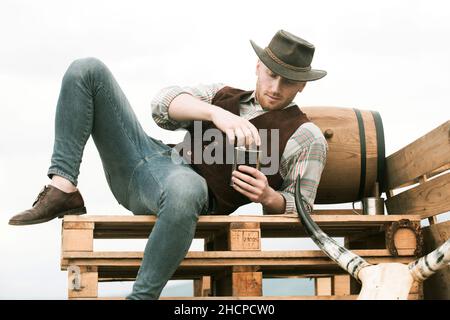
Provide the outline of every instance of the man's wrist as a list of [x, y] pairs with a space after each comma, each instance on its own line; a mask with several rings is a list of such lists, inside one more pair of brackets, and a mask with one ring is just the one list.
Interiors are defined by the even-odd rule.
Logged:
[[285, 200], [283, 196], [272, 188], [270, 188], [270, 190], [269, 194], [261, 203], [265, 209], [266, 212], [270, 213], [274, 212], [279, 214], [284, 213], [285, 209]]
[[207, 116], [208, 120], [206, 121], [213, 121], [215, 115], [221, 108], [217, 106], [210, 104], [209, 103], [209, 107], [207, 112]]

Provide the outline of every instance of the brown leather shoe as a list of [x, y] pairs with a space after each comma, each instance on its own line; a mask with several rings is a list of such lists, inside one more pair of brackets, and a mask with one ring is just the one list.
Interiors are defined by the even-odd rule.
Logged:
[[82, 196], [78, 190], [71, 193], [66, 193], [51, 185], [48, 185], [43, 188], [31, 208], [12, 217], [9, 221], [9, 225], [28, 225], [46, 222], [57, 217], [61, 218], [65, 215], [81, 215], [86, 213], [86, 210]]

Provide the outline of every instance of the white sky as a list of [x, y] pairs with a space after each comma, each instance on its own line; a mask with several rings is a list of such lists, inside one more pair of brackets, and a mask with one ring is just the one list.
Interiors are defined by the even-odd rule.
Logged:
[[[296, 101], [301, 105], [353, 107], [379, 111], [384, 122], [387, 156], [450, 119], [449, 99], [450, 85], [450, 11], [446, 1], [281, 1], [115, 1], [2, 1], [0, 5], [0, 273], [0, 299], [67, 298], [67, 273], [60, 271], [60, 220], [30, 227], [13, 227], [6, 225], [10, 216], [30, 207], [37, 194], [48, 181], [46, 176], [53, 146], [54, 113], [62, 76], [71, 61], [79, 57], [94, 56], [104, 61], [112, 71], [128, 98], [147, 133], [166, 142], [177, 142], [183, 135], [158, 128], [151, 119], [150, 102], [156, 91], [167, 85], [193, 85], [199, 83], [222, 82], [245, 89], [252, 89], [255, 82], [254, 70], [256, 57], [249, 43], [249, 38], [264, 47], [278, 29], [285, 29], [315, 44], [316, 50], [313, 67], [328, 70], [328, 75], [324, 79], [309, 84]], [[90, 139], [86, 147], [79, 179], [79, 186], [90, 214], [131, 214], [116, 202], [107, 186], [95, 146]], [[113, 248], [99, 242], [96, 248], [113, 250], [122, 247], [143, 248], [145, 241], [129, 243], [121, 240]], [[266, 247], [288, 247], [284, 243], [265, 242]], [[259, 213], [259, 206], [252, 205], [250, 211]], [[121, 287], [119, 291], [126, 294], [129, 287]]]

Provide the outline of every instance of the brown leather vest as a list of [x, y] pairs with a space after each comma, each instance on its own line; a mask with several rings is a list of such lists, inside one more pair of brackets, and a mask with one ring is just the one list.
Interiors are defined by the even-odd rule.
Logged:
[[[240, 206], [250, 203], [250, 200], [230, 186], [230, 182], [232, 170], [232, 164], [226, 164], [226, 151], [223, 152], [223, 160], [222, 164], [217, 163], [209, 164], [204, 163], [201, 155], [195, 156], [195, 143], [200, 144], [199, 139], [201, 140], [201, 151], [205, 150], [213, 141], [203, 141], [202, 137], [207, 129], [213, 128], [219, 131], [212, 121], [202, 121], [202, 136], [200, 137], [194, 137], [194, 126], [188, 128], [189, 133], [182, 144], [177, 145], [177, 149], [182, 148], [180, 153], [185, 159], [189, 159], [190, 164], [196, 172], [206, 179], [209, 189], [209, 195], [215, 197], [216, 205], [214, 212], [211, 214], [229, 214], [235, 211]], [[249, 120], [257, 129], [267, 129], [267, 149], [261, 148], [262, 152], [269, 157], [271, 156], [271, 129], [279, 129], [279, 145], [278, 163], [280, 164], [282, 154], [291, 135], [297, 130], [300, 125], [310, 121], [306, 116], [296, 105], [282, 110], [270, 111]], [[213, 97], [212, 104], [220, 107], [239, 116], [240, 114], [240, 102], [243, 97], [252, 93], [252, 91], [245, 91], [229, 87], [224, 87]], [[266, 175], [269, 184], [275, 191], [281, 187], [283, 180], [278, 171], [275, 175]], [[221, 131], [224, 150], [227, 150], [226, 144], [230, 145], [225, 134]], [[195, 163], [195, 159], [201, 159], [201, 164]]]

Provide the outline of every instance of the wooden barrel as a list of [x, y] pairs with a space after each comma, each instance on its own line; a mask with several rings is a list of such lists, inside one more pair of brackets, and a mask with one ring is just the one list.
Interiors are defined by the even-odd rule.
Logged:
[[318, 189], [315, 204], [329, 204], [350, 202], [358, 200], [364, 197], [375, 196], [375, 187], [377, 181], [381, 191], [384, 187], [385, 149], [383, 126], [381, 118], [378, 112], [374, 111], [335, 107], [300, 107], [307, 117], [321, 129], [328, 143], [329, 148], [327, 157], [327, 161]]

